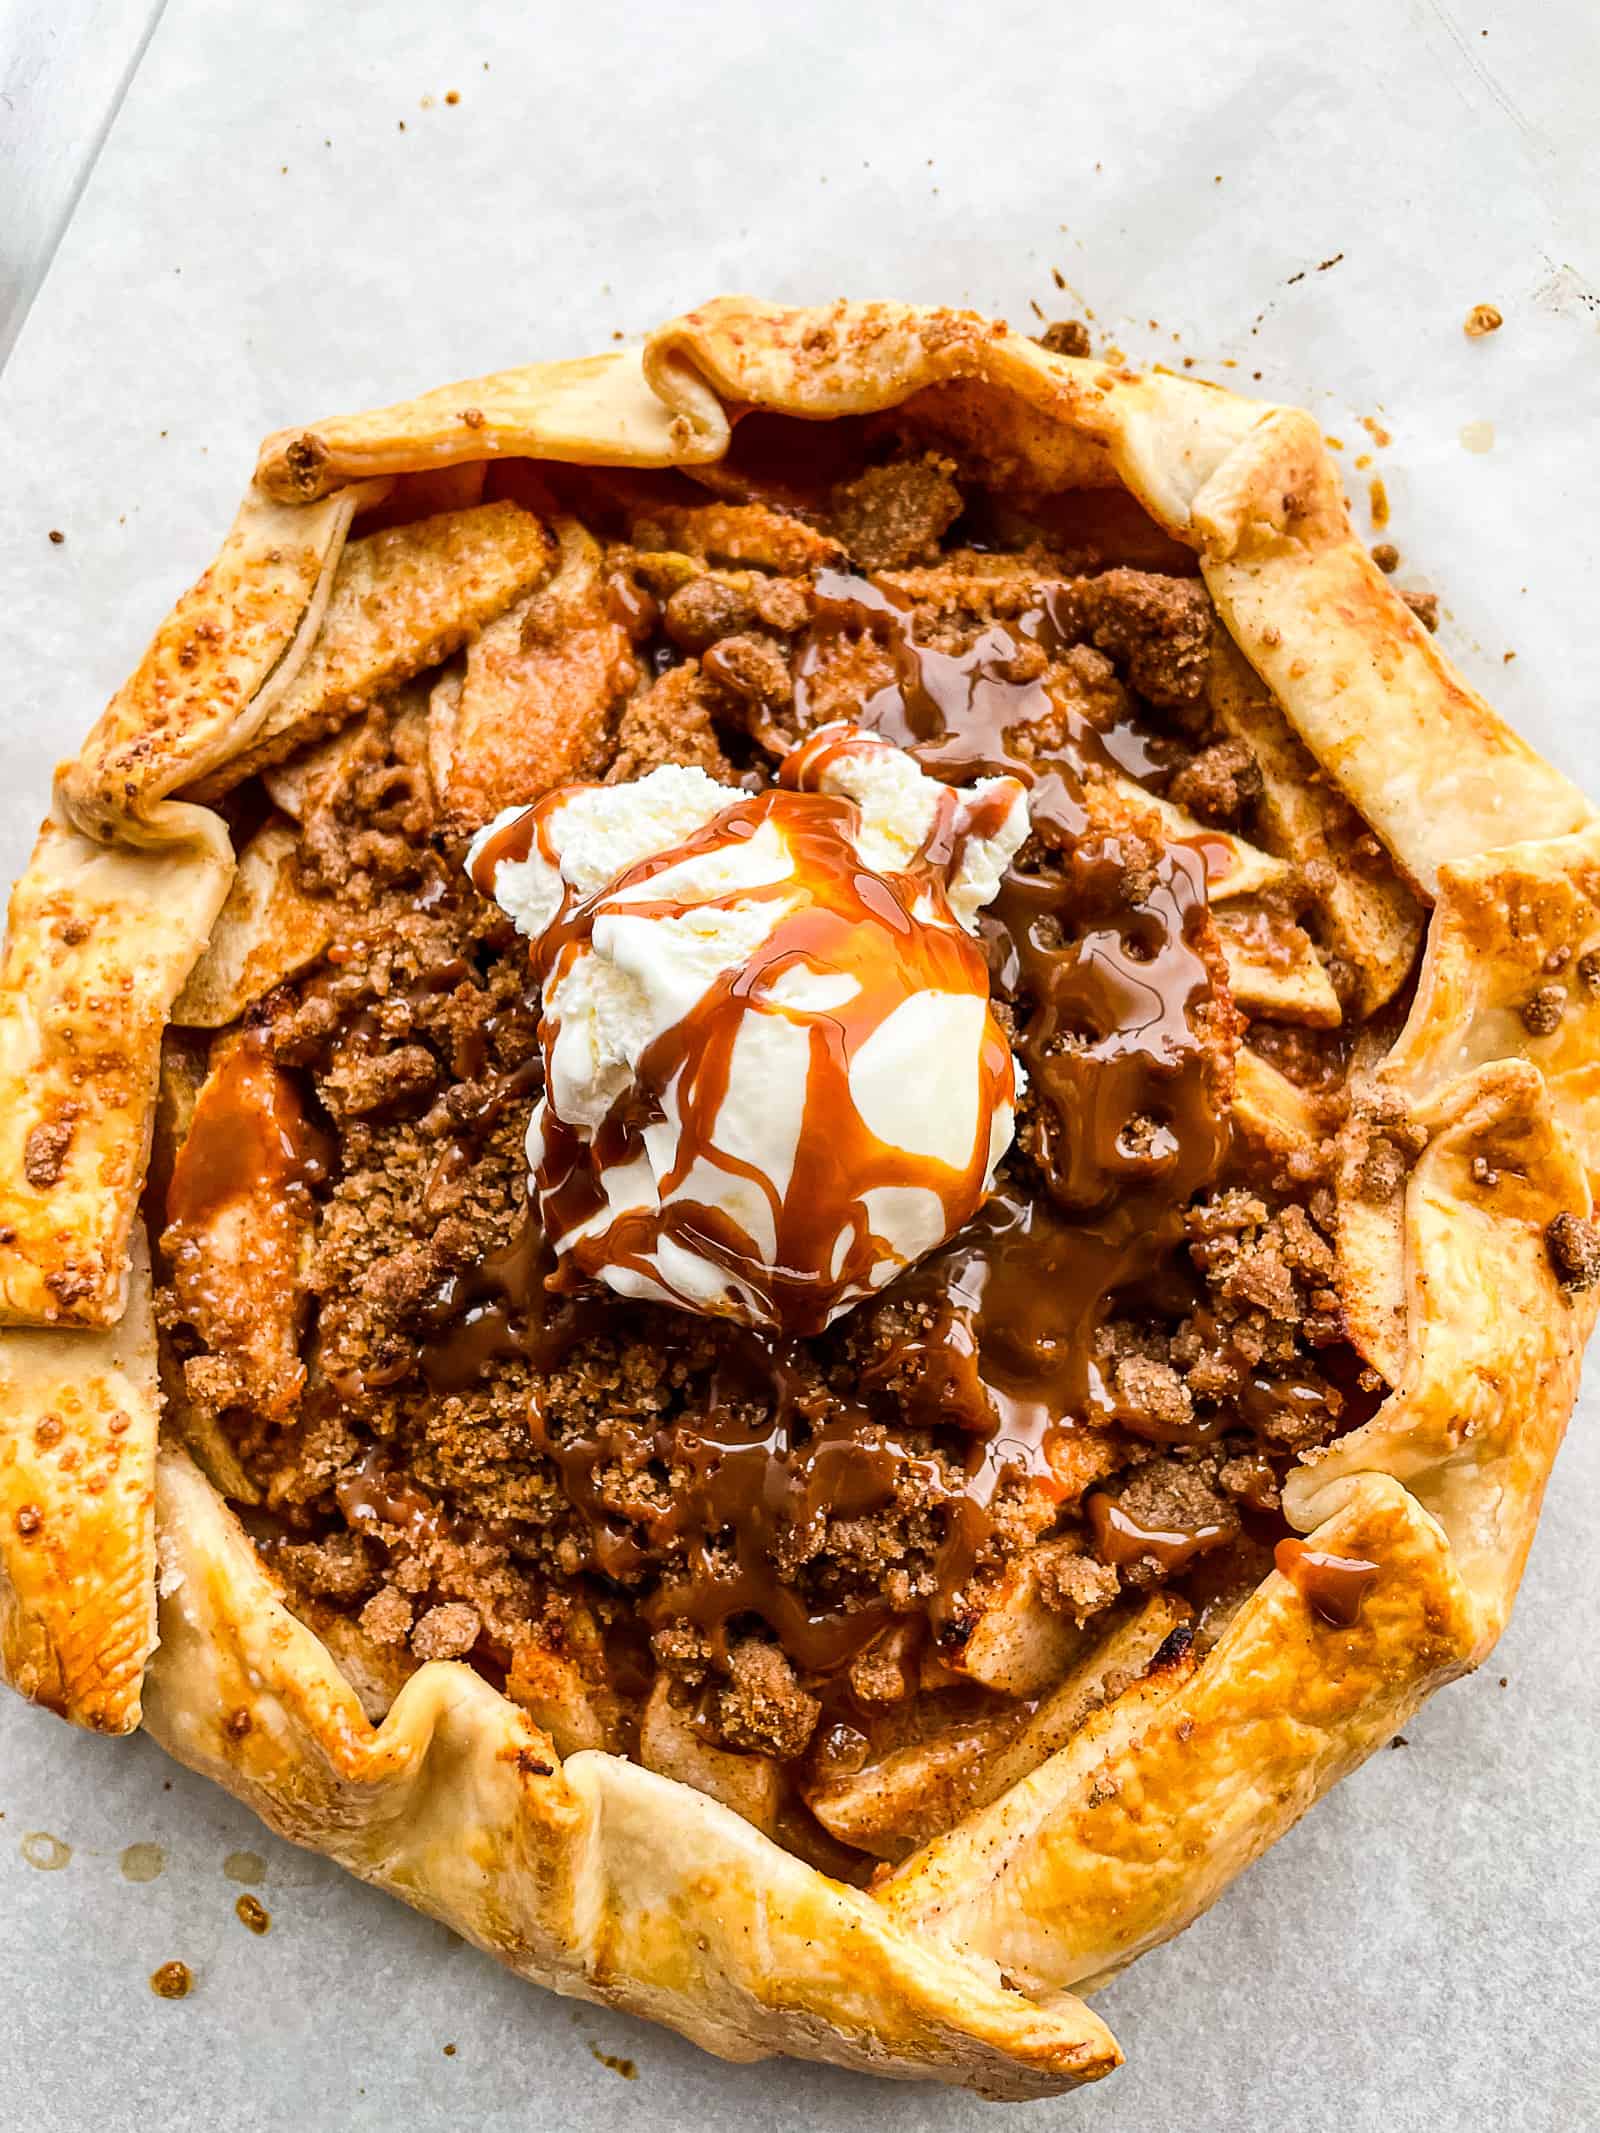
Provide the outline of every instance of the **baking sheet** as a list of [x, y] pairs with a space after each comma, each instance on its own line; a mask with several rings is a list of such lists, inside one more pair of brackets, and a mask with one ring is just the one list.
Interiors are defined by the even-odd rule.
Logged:
[[[1589, 9], [1385, 1], [1313, 10], [1255, 0], [1114, 10], [993, 0], [980, 13], [891, 4], [522, 7], [170, 2], [0, 385], [0, 584], [8, 683], [0, 857], [8, 877], [23, 861], [49, 777], [221, 536], [265, 430], [521, 360], [591, 351], [726, 288], [810, 301], [841, 293], [966, 302], [1022, 321], [1089, 308], [1103, 340], [1317, 410], [1362, 501], [1381, 478], [1406, 584], [1439, 591], [1451, 655], [1559, 763], [1600, 791], [1592, 680], [1597, 307], [1583, 250], [1600, 198], [1588, 97], [1600, 57]], [[931, 2088], [892, 2089], [813, 2067], [724, 2068], [659, 2030], [533, 1992], [425, 1920], [285, 1845], [145, 1742], [92, 1741], [0, 1695], [0, 2127], [447, 2128], [947, 2129], [977, 2123], [987, 2107]], [[1600, 1489], [1600, 1436], [1590, 1392], [1563, 1453], [1514, 1624], [1484, 1674], [1445, 1693], [1181, 1938], [1100, 1997], [1130, 2064], [1099, 2089], [1029, 2109], [1028, 2126], [1112, 2129], [1582, 2129], [1600, 2123], [1591, 2005], [1600, 1976], [1596, 1640], [1600, 1586], [1588, 1507]], [[197, 1974], [189, 1999], [158, 2001], [146, 1978], [171, 1957]], [[1500, 334], [1469, 341], [1460, 322], [1482, 300], [1505, 313]], [[264, 1938], [235, 1916], [245, 1892], [272, 1915]]]

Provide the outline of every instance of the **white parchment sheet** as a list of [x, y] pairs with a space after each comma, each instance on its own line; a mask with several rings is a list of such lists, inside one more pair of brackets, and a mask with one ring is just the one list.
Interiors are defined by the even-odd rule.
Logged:
[[[1600, 49], [1587, 1], [1403, 0], [904, 5], [900, 0], [544, 4], [171, 0], [0, 385], [0, 623], [6, 655], [0, 854], [8, 878], [23, 861], [49, 778], [221, 537], [266, 430], [511, 363], [596, 350], [722, 290], [965, 301], [1023, 323], [1089, 306], [1102, 339], [1318, 411], [1361, 499], [1382, 478], [1405, 584], [1439, 591], [1449, 652], [1560, 764], [1598, 790], [1594, 499], [1600, 306], [1585, 275], [1600, 196], [1593, 104]], [[90, 1740], [0, 1694], [0, 2129], [430, 2128], [912, 2133], [989, 2122], [975, 2099], [787, 2064], [727, 2069], [658, 2030], [536, 1993], [422, 1919], [285, 1845], [146, 1743]], [[1102, 1995], [1130, 2064], [1099, 2089], [1029, 2108], [1017, 2123], [1092, 2133], [1388, 2133], [1600, 2127], [1593, 2003], [1600, 1983], [1600, 1584], [1592, 1507], [1600, 1493], [1600, 1429], [1589, 1397], [1561, 1457], [1515, 1621], [1485, 1673], [1446, 1692], [1187, 1933]], [[162, 2003], [145, 1981], [169, 1957], [197, 1973], [189, 1999]], [[232, 1861], [272, 1916], [265, 1938], [238, 1923]], [[1480, 300], [1505, 313], [1499, 334], [1469, 341], [1461, 321]], [[160, 1847], [157, 1878], [128, 1878], [132, 1844]]]

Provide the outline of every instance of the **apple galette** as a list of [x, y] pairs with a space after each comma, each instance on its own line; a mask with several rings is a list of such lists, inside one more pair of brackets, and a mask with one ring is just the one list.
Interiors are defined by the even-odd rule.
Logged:
[[0, 1050], [0, 1655], [22, 1693], [105, 1732], [144, 1725], [287, 1834], [423, 1907], [536, 1981], [655, 2016], [731, 2058], [783, 2051], [1024, 2097], [1105, 2073], [1117, 2046], [1077, 1996], [1182, 1925], [1435, 1687], [1481, 1660], [1506, 1620], [1595, 1309], [1600, 836], [1589, 802], [1494, 718], [1360, 544], [1310, 417], [1018, 337], [974, 315], [862, 304], [793, 312], [735, 298], [665, 326], [639, 351], [508, 373], [269, 439], [232, 533], [71, 763], [12, 905]]

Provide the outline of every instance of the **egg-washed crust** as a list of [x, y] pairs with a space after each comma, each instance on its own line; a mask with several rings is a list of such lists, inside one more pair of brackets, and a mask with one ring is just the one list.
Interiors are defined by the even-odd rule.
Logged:
[[[842, 1889], [691, 1789], [594, 1750], [562, 1760], [531, 1720], [464, 1664], [424, 1665], [374, 1728], [324, 1644], [290, 1613], [231, 1512], [178, 1448], [161, 1450], [156, 1491], [162, 1638], [145, 1675], [145, 1719], [169, 1750], [246, 1798], [274, 1827], [440, 1917], [531, 1979], [648, 2014], [736, 2059], [781, 2051], [1022, 2097], [1107, 2072], [1117, 2047], [1067, 1987], [1097, 1982], [1183, 1925], [1438, 1685], [1481, 1660], [1507, 1618], [1596, 1307], [1550, 1239], [1559, 1217], [1588, 1218], [1600, 1148], [1600, 1007], [1582, 957], [1600, 941], [1600, 827], [1583, 796], [1516, 738], [1449, 667], [1357, 542], [1315, 422], [1196, 382], [1055, 355], [972, 314], [863, 303], [802, 312], [726, 298], [661, 329], [641, 351], [509, 373], [271, 439], [230, 540], [60, 780], [62, 810], [13, 901], [13, 1046], [0, 1062], [0, 1117], [12, 1135], [54, 1073], [93, 1161], [13, 1228], [2, 1262], [13, 1321], [50, 1318], [53, 1278], [94, 1251], [100, 1284], [84, 1330], [0, 1335], [0, 1657], [13, 1683], [85, 1724], [132, 1726], [150, 1633], [148, 1547], [155, 1422], [148, 1284], [138, 1278], [112, 1331], [137, 1189], [161, 1024], [221, 905], [229, 868], [218, 818], [177, 795], [244, 763], [297, 674], [337, 665], [341, 647], [317, 643], [362, 483], [428, 476], [506, 455], [636, 467], [713, 464], [749, 408], [819, 419], [905, 406], [1025, 490], [1123, 485], [1198, 562], [1229, 632], [1324, 775], [1363, 814], [1432, 913], [1416, 1004], [1395, 1049], [1358, 1090], [1353, 1129], [1394, 1157], [1386, 1171], [1353, 1143], [1341, 1171], [1340, 1288], [1394, 1389], [1377, 1414], [1292, 1477], [1285, 1509], [1312, 1545], [1377, 1566], [1357, 1620], [1335, 1628], [1273, 1572], [1199, 1664], [1176, 1649], [1028, 1776], [902, 1863], [871, 1896]], [[82, 1075], [54, 1005], [69, 990], [136, 997], [122, 1077]], [[40, 944], [98, 865], [130, 870], [92, 971]], [[1303, 1136], [1300, 1095], [1261, 1061], [1240, 1083], [1239, 1131], [1286, 1152]], [[1385, 971], [1413, 921], [1393, 900], [1369, 925]], [[1523, 1010], [1555, 984], [1566, 1012]]]
[[233, 869], [227, 834], [213, 816], [214, 835], [154, 845], [99, 844], [54, 815], [43, 824], [29, 866], [12, 894], [0, 993], [0, 1325], [110, 1327], [125, 1311], [129, 1236], [149, 1150], [163, 1027], [227, 894]]
[[13, 1330], [0, 1337], [0, 1506], [7, 1543], [0, 1551], [0, 1673], [26, 1696], [93, 1730], [122, 1734], [138, 1724], [141, 1682], [155, 1636], [154, 1472], [160, 1404], [149, 1256], [142, 1232], [131, 1239], [127, 1308], [106, 1331]]

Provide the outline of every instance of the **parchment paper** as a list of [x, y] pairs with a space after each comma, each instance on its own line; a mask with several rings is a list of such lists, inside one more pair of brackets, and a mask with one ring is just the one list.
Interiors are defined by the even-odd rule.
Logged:
[[[821, 0], [784, 11], [713, 0], [662, 6], [218, 4], [172, 0], [0, 385], [0, 589], [8, 686], [0, 854], [8, 878], [23, 860], [49, 777], [220, 537], [265, 430], [521, 360], [594, 350], [726, 288], [810, 301], [841, 293], [969, 302], [1020, 321], [1092, 307], [1098, 336], [1319, 411], [1360, 496], [1381, 476], [1406, 584], [1439, 591], [1450, 653], [1559, 763], [1600, 789], [1593, 705], [1597, 306], [1582, 256], [1600, 199], [1590, 102], [1600, 51], [1584, 0], [1532, 9], [1383, 0], [1339, 7], [1159, 0], [1124, 9], [996, 0], [979, 10]], [[726, 2069], [659, 2031], [534, 1993], [432, 1925], [280, 1842], [146, 1743], [93, 1741], [0, 1696], [0, 2126], [218, 2128], [869, 2129], [969, 2127], [986, 2107], [930, 2088], [894, 2089], [803, 2065]], [[1409, 2128], [1575, 2129], [1600, 2125], [1592, 2007], [1600, 1973], [1596, 1643], [1600, 1606], [1592, 1521], [1600, 1458], [1590, 1397], [1559, 1465], [1515, 1622], [1484, 1674], [1444, 1694], [1190, 1931], [1102, 1996], [1130, 2064], [1101, 2088], [1030, 2110], [1032, 2128], [1402, 2132]], [[272, 1914], [263, 1938], [234, 1916], [239, 1852]], [[196, 1972], [189, 1999], [158, 2001], [146, 1978], [170, 1957]], [[160, 1847], [158, 1878], [129, 1880], [119, 1856], [134, 1843]], [[1461, 320], [1481, 300], [1504, 312], [1500, 333], [1470, 341]]]

